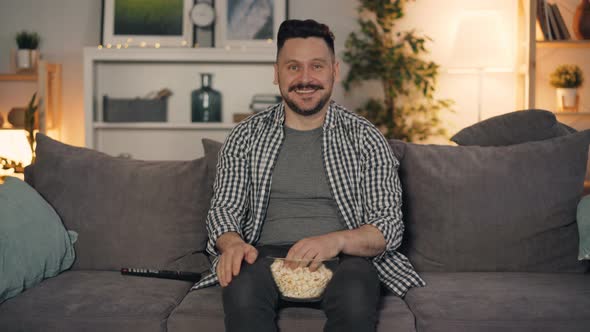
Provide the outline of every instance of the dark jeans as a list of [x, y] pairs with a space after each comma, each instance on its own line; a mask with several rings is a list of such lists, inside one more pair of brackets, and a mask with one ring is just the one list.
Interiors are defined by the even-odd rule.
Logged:
[[[239, 331], [249, 331], [258, 332], [277, 331], [276, 318], [278, 309], [291, 304], [279, 299], [279, 292], [273, 280], [270, 270], [271, 259], [266, 259], [267, 256], [285, 257], [289, 247], [271, 246], [258, 247], [259, 255], [255, 263], [251, 265], [244, 261], [240, 272], [222, 292], [226, 331], [232, 332]], [[358, 332], [369, 331], [375, 331], [377, 320], [377, 310], [380, 294], [380, 285], [376, 271], [369, 259], [357, 257], [342, 255], [333, 276], [326, 289], [322, 301], [317, 306], [325, 311], [327, 320], [324, 330], [341, 332], [350, 331]]]

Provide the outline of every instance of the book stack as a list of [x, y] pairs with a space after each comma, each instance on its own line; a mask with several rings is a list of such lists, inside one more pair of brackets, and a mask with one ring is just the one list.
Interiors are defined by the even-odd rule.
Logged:
[[252, 98], [250, 105], [250, 109], [255, 113], [266, 110], [269, 107], [281, 102], [283, 98], [279, 95], [271, 94], [255, 94]]
[[553, 40], [570, 40], [571, 36], [566, 26], [560, 11], [557, 5], [549, 3], [547, 0], [537, 0], [537, 26], [541, 33], [537, 35], [538, 40], [552, 41]]

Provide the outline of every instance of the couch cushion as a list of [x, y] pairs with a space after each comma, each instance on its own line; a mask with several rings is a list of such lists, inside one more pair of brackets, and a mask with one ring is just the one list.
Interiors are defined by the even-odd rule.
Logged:
[[575, 130], [558, 122], [554, 113], [544, 110], [539, 110], [534, 109], [530, 110], [518, 111], [496, 116], [477, 123], [463, 129], [453, 136], [451, 140], [460, 145], [501, 146], [516, 144], [532, 141], [543, 140], [566, 135]]
[[144, 331], [166, 331], [166, 320], [173, 308], [181, 301], [192, 285], [190, 282], [128, 276], [122, 276], [119, 272], [97, 271], [68, 271], [45, 281], [39, 285], [0, 305], [0, 331], [10, 332], [15, 331], [107, 331], [111, 332]]
[[[224, 319], [220, 287], [211, 287], [203, 289], [192, 291], [184, 298], [182, 302], [172, 313], [168, 321], [168, 331], [181, 332], [224, 331]], [[279, 310], [278, 326], [281, 332], [321, 331], [325, 323], [325, 316], [322, 310], [308, 306], [301, 305], [285, 307]], [[414, 324], [414, 317], [403, 300], [396, 296], [389, 294], [383, 297], [380, 307], [379, 320], [377, 331], [415, 331]]]
[[35, 286], [44, 279], [52, 277], [69, 268], [73, 263], [75, 256], [73, 243], [76, 237], [75, 232], [67, 232], [55, 210], [32, 188], [22, 180], [12, 177], [7, 177], [4, 184], [0, 185], [0, 303], [9, 298], [15, 296], [25, 289]]
[[430, 332], [451, 331], [587, 331], [590, 324], [590, 275], [586, 274], [534, 273], [445, 273], [428, 272], [420, 274], [427, 283], [427, 287], [411, 289], [405, 297], [406, 302], [416, 317], [418, 331]]
[[403, 189], [403, 207], [406, 230], [404, 237], [403, 249], [418, 271], [517, 271], [540, 272], [581, 272], [587, 269], [588, 263], [577, 261], [578, 235], [576, 221], [576, 208], [582, 192], [590, 130], [548, 140], [503, 147], [468, 147], [420, 145], [391, 140], [391, 145], [400, 163], [399, 173]]
[[[204, 158], [188, 161], [143, 161], [117, 158], [92, 150], [66, 145], [43, 135], [37, 135], [36, 162], [33, 169], [34, 187], [56, 210], [66, 227], [79, 233], [76, 249], [77, 257], [73, 269], [117, 270], [123, 267], [166, 268], [186, 256], [205, 249], [207, 234], [205, 227], [205, 218], [209, 205], [211, 193], [207, 185], [207, 166]], [[189, 265], [181, 269], [193, 270]]]

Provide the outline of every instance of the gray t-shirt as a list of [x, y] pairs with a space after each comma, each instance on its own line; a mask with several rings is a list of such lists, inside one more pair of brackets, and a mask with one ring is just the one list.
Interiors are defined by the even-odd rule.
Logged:
[[311, 130], [301, 131], [284, 126], [285, 136], [277, 161], [273, 170], [271, 190], [268, 208], [261, 236], [258, 242], [259, 245], [280, 244], [291, 244], [303, 238], [346, 229], [342, 221], [331, 193], [322, 158], [322, 143], [323, 127]]

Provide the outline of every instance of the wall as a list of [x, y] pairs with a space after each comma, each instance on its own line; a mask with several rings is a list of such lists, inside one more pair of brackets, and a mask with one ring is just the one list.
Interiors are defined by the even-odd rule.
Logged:
[[[84, 145], [83, 88], [82, 47], [97, 45], [99, 40], [101, 2], [97, 0], [0, 0], [0, 72], [8, 72], [10, 61], [9, 57], [10, 49], [16, 48], [14, 37], [18, 31], [25, 29], [38, 32], [42, 38], [41, 51], [44, 59], [55, 62], [62, 63], [62, 117], [61, 140], [77, 145]], [[0, 85], [0, 100], [6, 100], [0, 103], [0, 111], [5, 112], [13, 106], [25, 104], [30, 97], [29, 93], [16, 92], [4, 85]], [[6, 102], [8, 94], [12, 97]]]
[[[34, 30], [40, 33], [43, 39], [41, 49], [45, 59], [63, 63], [63, 102], [61, 140], [71, 144], [84, 145], [83, 120], [83, 98], [82, 47], [87, 46], [96, 46], [100, 38], [100, 11], [101, 5], [99, 0], [0, 0], [0, 72], [8, 72], [10, 49], [15, 47], [14, 36], [17, 31], [24, 29]], [[466, 10], [492, 9], [499, 12], [506, 24], [506, 29], [515, 35], [515, 0], [449, 0], [444, 2], [437, 0], [419, 0], [409, 3], [406, 17], [400, 28], [415, 28], [434, 39], [429, 46], [432, 59], [446, 68], [459, 15]], [[336, 54], [341, 54], [348, 34], [356, 28], [357, 0], [290, 0], [289, 11], [291, 18], [312, 18], [328, 24], [336, 34]], [[477, 120], [476, 76], [470, 75], [459, 75], [443, 72], [439, 81], [438, 97], [455, 99], [454, 113], [444, 115], [445, 124], [450, 134]], [[484, 118], [514, 110], [516, 103], [514, 74], [491, 74], [485, 76], [483, 100], [485, 107], [483, 111]], [[373, 83], [359, 88], [347, 95], [339, 84], [335, 87], [334, 99], [352, 109], [360, 105], [368, 95], [379, 95], [380, 89], [379, 84]], [[15, 90], [0, 84], [0, 112], [5, 112], [16, 104], [25, 104], [31, 93], [15, 94]], [[10, 104], [3, 103], [7, 95], [11, 95]], [[346, 65], [342, 63], [343, 73], [347, 71]]]

